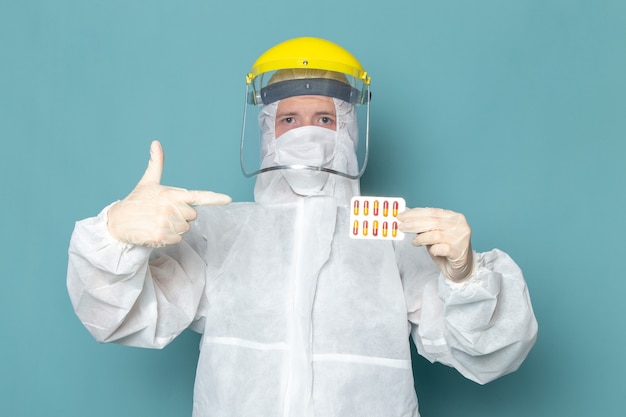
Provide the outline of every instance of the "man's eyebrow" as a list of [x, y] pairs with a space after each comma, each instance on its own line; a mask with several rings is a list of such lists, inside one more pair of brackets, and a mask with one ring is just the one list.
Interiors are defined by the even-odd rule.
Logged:
[[318, 110], [320, 111], [315, 111], [313, 114], [313, 116], [318, 117], [323, 116], [327, 117], [336, 118], [336, 114], [334, 111]]
[[[282, 116], [280, 117], [289, 116], [296, 116], [301, 114], [302, 113], [297, 110], [290, 110], [286, 111], [278, 111], [275, 116]], [[313, 114], [317, 116], [322, 115], [327, 115], [331, 116], [336, 117], [336, 112], [335, 112], [331, 110], [318, 110], [320, 111], [315, 111]]]
[[296, 115], [300, 114], [296, 111], [278, 111], [276, 114], [276, 116], [290, 116]]

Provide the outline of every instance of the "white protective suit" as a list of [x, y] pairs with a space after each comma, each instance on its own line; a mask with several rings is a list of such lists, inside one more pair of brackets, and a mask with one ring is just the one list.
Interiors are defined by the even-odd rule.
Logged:
[[[504, 252], [474, 253], [475, 265], [471, 279], [457, 284], [444, 277], [424, 247], [414, 247], [408, 237], [399, 242], [349, 239], [349, 199], [359, 192], [358, 181], [331, 175], [319, 195], [302, 198], [292, 193], [280, 170], [260, 174], [255, 190], [256, 203], [237, 203], [226, 206], [198, 208], [198, 217], [180, 244], [157, 249], [121, 244], [112, 238], [107, 229], [107, 209], [98, 216], [77, 223], [69, 248], [68, 289], [77, 315], [97, 341], [161, 349], [188, 327], [203, 333], [194, 394], [194, 417], [256, 416], [329, 417], [418, 417], [410, 358], [409, 333], [415, 341], [421, 356], [453, 366], [470, 379], [483, 384], [518, 368], [535, 341], [537, 326], [521, 270]], [[352, 164], [355, 133], [352, 107], [337, 100], [337, 144], [333, 164]], [[268, 163], [273, 157], [275, 103], [265, 107], [260, 119], [265, 138], [264, 149]]]

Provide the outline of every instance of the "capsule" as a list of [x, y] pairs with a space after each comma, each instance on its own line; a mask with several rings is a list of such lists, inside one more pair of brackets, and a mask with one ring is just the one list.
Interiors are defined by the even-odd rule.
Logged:
[[368, 234], [368, 221], [366, 220], [364, 221], [363, 222], [363, 228], [362, 232], [363, 236], [367, 236]]
[[359, 224], [358, 220], [355, 220], [353, 224], [353, 235], [357, 236], [358, 234], [359, 228]]
[[369, 213], [369, 201], [365, 200], [363, 206], [363, 213], [366, 217]]
[[373, 226], [372, 231], [373, 236], [378, 236], [378, 232], [379, 224], [378, 220], [374, 220], [373, 222]]
[[397, 217], [398, 213], [399, 205], [398, 201], [395, 201], [393, 204], [392, 213], [393, 217]]
[[386, 217], [388, 216], [389, 208], [389, 202], [387, 201], [386, 200], [383, 204], [383, 216]]
[[388, 223], [385, 221], [382, 226], [382, 233], [383, 237], [387, 237], [388, 231]]
[[392, 236], [395, 237], [397, 236], [398, 230], [398, 224], [397, 222], [393, 222], [392, 227]]
[[373, 205], [373, 212], [374, 216], [378, 216], [379, 212], [379, 204], [378, 200], [374, 200]]
[[354, 200], [353, 211], [355, 216], [358, 215], [359, 211], [359, 200]]

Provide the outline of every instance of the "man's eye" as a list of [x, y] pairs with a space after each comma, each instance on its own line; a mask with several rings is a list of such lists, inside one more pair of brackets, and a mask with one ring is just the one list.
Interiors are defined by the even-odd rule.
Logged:
[[292, 117], [287, 117], [283, 119], [284, 122], [288, 124], [290, 124], [294, 122], [294, 118]]
[[322, 123], [327, 124], [332, 122], [332, 120], [328, 117], [322, 117], [321, 120]]

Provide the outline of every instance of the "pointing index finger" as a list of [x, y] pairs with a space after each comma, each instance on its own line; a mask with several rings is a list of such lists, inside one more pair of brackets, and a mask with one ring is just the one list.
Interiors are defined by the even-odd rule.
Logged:
[[224, 205], [228, 204], [233, 200], [230, 196], [223, 194], [210, 191], [198, 190], [188, 190], [184, 200], [186, 204], [199, 206], [212, 205]]

